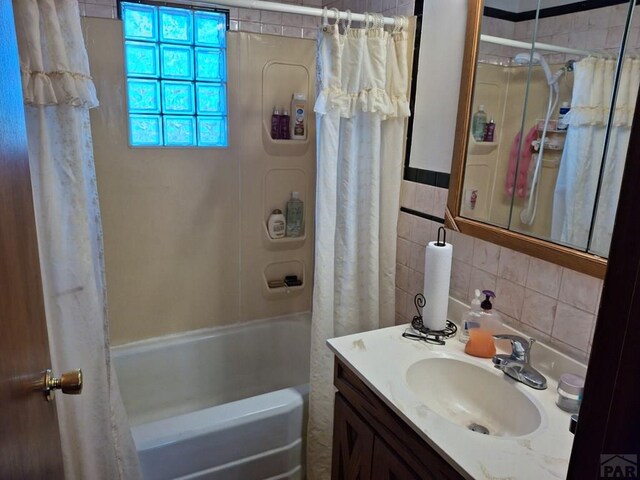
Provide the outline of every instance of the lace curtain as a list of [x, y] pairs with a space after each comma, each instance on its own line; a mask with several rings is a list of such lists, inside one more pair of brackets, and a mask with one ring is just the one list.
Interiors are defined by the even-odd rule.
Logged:
[[82, 34], [77, 0], [13, 0], [27, 124], [27, 133], [45, 305], [53, 370], [59, 373], [72, 368], [82, 368], [84, 384], [81, 396], [57, 395], [56, 399], [66, 479], [135, 479], [140, 477], [137, 457], [110, 359], [100, 211], [98, 201], [88, 109], [98, 105]]
[[[640, 59], [624, 57], [613, 119], [610, 127], [608, 152], [604, 164], [602, 159], [617, 63], [617, 59], [609, 59], [589, 57], [575, 63], [574, 82], [571, 109], [566, 119], [569, 125], [555, 188], [551, 237], [555, 240], [583, 249], [588, 247], [591, 233], [590, 251], [604, 256], [608, 255], [629, 138], [640, 81]], [[597, 191], [601, 168], [605, 169], [599, 196]], [[595, 223], [591, 225], [596, 199], [598, 203]]]
[[315, 267], [312, 324], [310, 402], [307, 450], [308, 479], [325, 480], [330, 478], [333, 407], [333, 356], [325, 344], [328, 338], [389, 326], [395, 324], [395, 272], [396, 238], [405, 126], [409, 111], [408, 100], [407, 32], [388, 33], [381, 28], [351, 29], [340, 35], [337, 25], [323, 25], [319, 31], [317, 51], [318, 96], [315, 106], [317, 129], [317, 166]]

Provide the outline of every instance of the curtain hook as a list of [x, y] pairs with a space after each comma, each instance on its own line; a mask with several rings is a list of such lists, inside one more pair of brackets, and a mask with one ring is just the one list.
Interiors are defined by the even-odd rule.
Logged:
[[326, 6], [322, 8], [322, 24], [324, 27], [328, 26], [328, 10]]
[[331, 25], [337, 25], [340, 18], [340, 11], [336, 8], [334, 7], [330, 9], [335, 13], [335, 22]]
[[346, 9], [344, 13], [346, 14], [346, 20], [344, 17], [341, 21], [341, 23], [345, 33], [350, 29], [352, 20], [352, 14], [351, 10], [347, 9]]

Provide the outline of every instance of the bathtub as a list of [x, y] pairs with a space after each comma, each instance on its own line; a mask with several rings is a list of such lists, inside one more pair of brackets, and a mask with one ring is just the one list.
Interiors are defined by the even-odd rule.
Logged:
[[304, 313], [152, 339], [112, 348], [113, 360], [145, 480], [175, 479], [247, 480], [260, 479], [300, 479], [304, 477], [304, 449], [309, 373], [310, 313]]

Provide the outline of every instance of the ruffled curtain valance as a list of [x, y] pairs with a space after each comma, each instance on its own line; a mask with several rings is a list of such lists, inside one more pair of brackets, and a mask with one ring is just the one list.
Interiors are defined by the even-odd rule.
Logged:
[[89, 73], [89, 65], [83, 40], [77, 1], [65, 0], [22, 0], [13, 2], [16, 27], [18, 39], [24, 103], [29, 106], [41, 106], [64, 105], [87, 108], [92, 108], [98, 105], [95, 88]]
[[[576, 126], [585, 125], [603, 126], [607, 124], [610, 111], [611, 98], [617, 63], [617, 59], [609, 59], [589, 57], [575, 63], [575, 77], [571, 109], [567, 117], [568, 124]], [[613, 121], [613, 126], [631, 126], [640, 80], [640, 59], [626, 58], [623, 63]]]
[[331, 111], [338, 111], [342, 118], [353, 118], [357, 112], [377, 113], [383, 118], [408, 117], [410, 113], [408, 97], [407, 32], [388, 33], [381, 28], [361, 29], [350, 29], [344, 34], [340, 34], [337, 25], [323, 25], [319, 41], [327, 44], [319, 50], [320, 59], [317, 73], [319, 91], [314, 110], [317, 114], [324, 115]]

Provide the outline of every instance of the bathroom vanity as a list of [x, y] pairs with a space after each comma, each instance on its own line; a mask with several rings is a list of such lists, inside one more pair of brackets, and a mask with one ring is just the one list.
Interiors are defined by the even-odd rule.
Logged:
[[338, 390], [335, 397], [333, 451], [332, 466], [332, 480], [363, 479], [417, 479], [457, 479], [466, 478], [458, 472], [432, 447], [428, 444], [390, 408], [348, 367], [337, 358], [335, 364], [335, 385]]
[[555, 406], [557, 379], [561, 373], [568, 372], [585, 375], [585, 366], [543, 345], [537, 344], [532, 353], [532, 363], [548, 378], [548, 389], [538, 391], [516, 382], [493, 367], [491, 360], [471, 357], [463, 353], [464, 345], [455, 338], [448, 340], [443, 347], [401, 337], [407, 326], [398, 326], [329, 340], [328, 345], [336, 355], [334, 383], [336, 387], [332, 471], [332, 479], [426, 479], [505, 478], [533, 479], [566, 477], [573, 437], [569, 431], [570, 415]]

